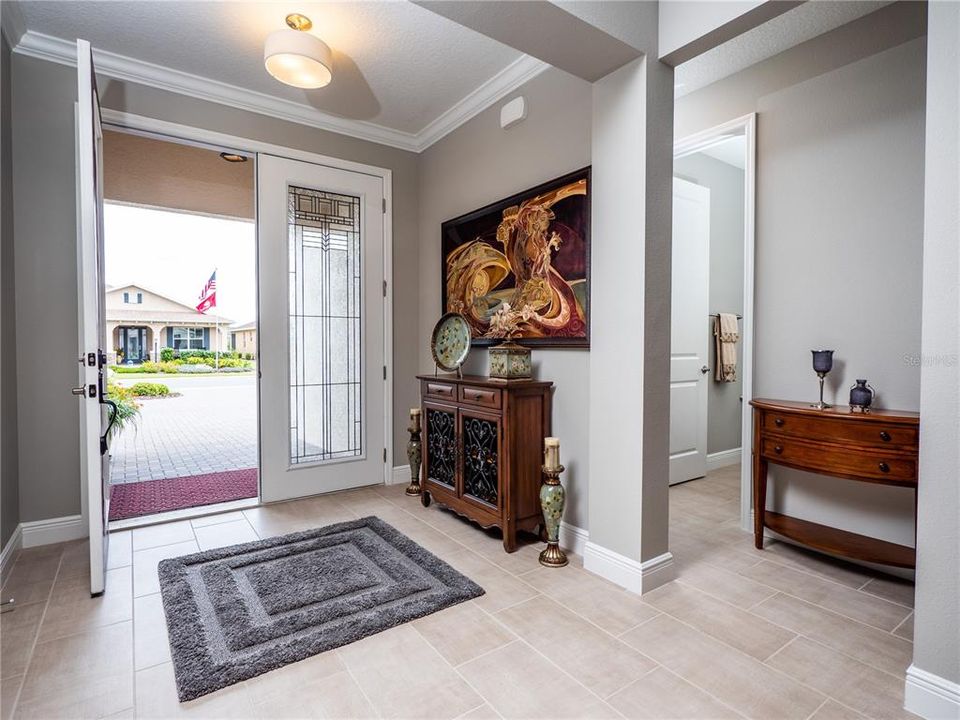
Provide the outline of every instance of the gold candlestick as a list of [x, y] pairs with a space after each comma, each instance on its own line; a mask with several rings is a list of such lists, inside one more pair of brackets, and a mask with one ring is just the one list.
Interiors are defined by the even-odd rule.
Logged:
[[410, 425], [408, 429], [410, 436], [407, 446], [407, 454], [411, 472], [411, 482], [405, 491], [406, 495], [415, 496], [421, 495], [420, 476], [422, 457], [421, 428], [421, 413], [420, 408], [411, 408], [410, 413]]

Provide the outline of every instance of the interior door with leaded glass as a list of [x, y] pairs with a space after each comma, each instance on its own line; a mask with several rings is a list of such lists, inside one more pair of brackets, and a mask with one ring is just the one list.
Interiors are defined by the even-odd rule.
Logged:
[[262, 154], [258, 159], [258, 207], [260, 336], [259, 340], [261, 468], [261, 498], [267, 502], [380, 483], [384, 481], [385, 443], [384, 243], [384, 181], [382, 177]]

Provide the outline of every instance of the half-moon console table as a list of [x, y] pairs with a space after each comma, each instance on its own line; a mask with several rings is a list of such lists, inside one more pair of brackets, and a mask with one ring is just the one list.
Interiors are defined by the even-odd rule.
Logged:
[[906, 568], [915, 568], [915, 549], [765, 510], [768, 465], [773, 464], [848, 480], [913, 488], [915, 503], [918, 479], [919, 414], [905, 411], [872, 410], [866, 413], [853, 412], [846, 406], [818, 409], [804, 403], [756, 398], [750, 402], [754, 409], [753, 458], [753, 494], [755, 546], [762, 550], [764, 527], [819, 551], [863, 561]]

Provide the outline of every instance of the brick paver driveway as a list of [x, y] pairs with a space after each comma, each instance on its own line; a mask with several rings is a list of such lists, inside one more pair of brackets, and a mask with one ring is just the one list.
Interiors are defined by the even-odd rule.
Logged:
[[[228, 470], [257, 467], [256, 381], [253, 375], [210, 376], [171, 377], [148, 381], [165, 383], [173, 392], [181, 393], [180, 398], [142, 399], [140, 416], [135, 428], [129, 426], [115, 438], [112, 444], [111, 483], [121, 483], [179, 477]], [[137, 382], [137, 375], [113, 375], [111, 381], [127, 386]]]

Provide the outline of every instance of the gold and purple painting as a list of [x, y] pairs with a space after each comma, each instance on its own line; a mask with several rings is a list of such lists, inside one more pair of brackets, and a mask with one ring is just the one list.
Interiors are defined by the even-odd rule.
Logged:
[[525, 345], [589, 347], [590, 168], [586, 168], [442, 224], [443, 312], [458, 312], [468, 320], [474, 345], [492, 345], [509, 337]]

